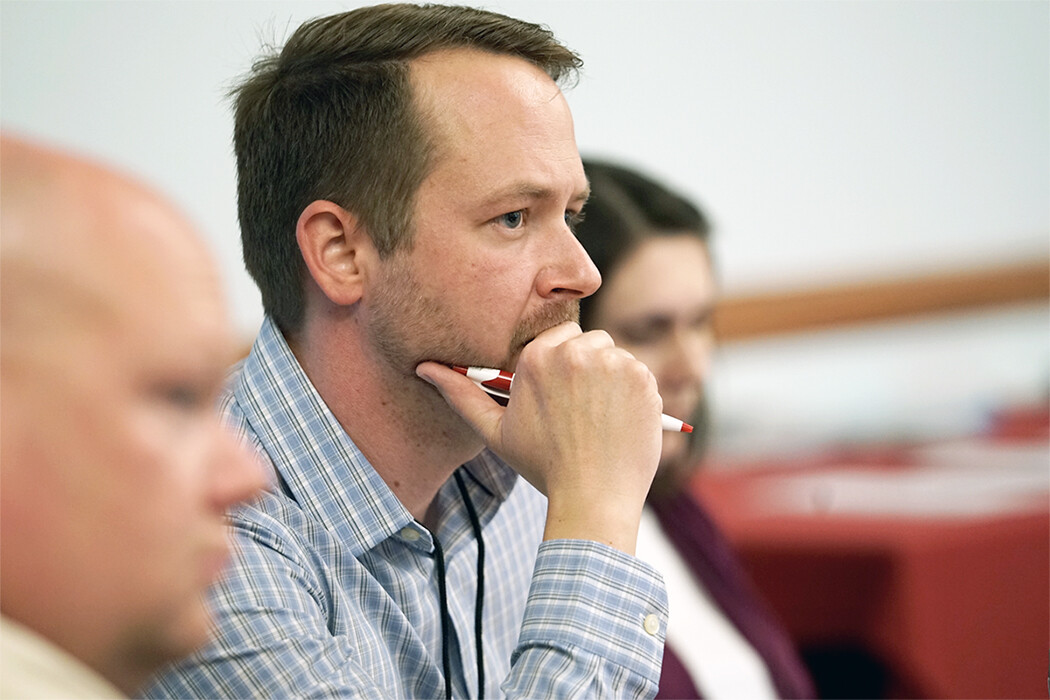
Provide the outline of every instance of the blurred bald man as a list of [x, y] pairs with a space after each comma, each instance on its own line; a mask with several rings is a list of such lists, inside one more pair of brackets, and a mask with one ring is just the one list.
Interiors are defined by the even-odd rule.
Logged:
[[186, 221], [157, 195], [103, 168], [4, 136], [0, 146], [2, 233], [0, 248], [0, 481], [0, 697], [103, 697], [134, 693], [159, 666], [194, 649], [208, 638], [208, 616], [201, 593], [220, 573], [227, 555], [224, 510], [254, 495], [264, 482], [260, 467], [219, 423], [214, 406], [233, 349], [218, 277], [205, 248]]

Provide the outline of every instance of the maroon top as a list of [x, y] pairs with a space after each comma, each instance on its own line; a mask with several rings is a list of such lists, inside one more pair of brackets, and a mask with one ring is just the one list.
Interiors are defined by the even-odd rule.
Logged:
[[[666, 536], [722, 612], [763, 659], [775, 688], [781, 699], [816, 698], [813, 683], [792, 642], [760, 595], [736, 556], [729, 542], [703, 508], [691, 494], [684, 492], [669, 498], [649, 502]], [[671, 647], [666, 645], [664, 659], [657, 698], [702, 698], [685, 668]]]

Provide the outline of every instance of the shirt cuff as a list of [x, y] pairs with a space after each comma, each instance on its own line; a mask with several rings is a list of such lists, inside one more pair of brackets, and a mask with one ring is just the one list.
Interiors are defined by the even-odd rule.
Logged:
[[667, 596], [662, 577], [652, 566], [619, 550], [596, 542], [584, 540], [550, 540], [540, 544], [518, 645], [563, 645], [593, 654], [650, 680], [655, 684], [659, 681], [668, 614]]

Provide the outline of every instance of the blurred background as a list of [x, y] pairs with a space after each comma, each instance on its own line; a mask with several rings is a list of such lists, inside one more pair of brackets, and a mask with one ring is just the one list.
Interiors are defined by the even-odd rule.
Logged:
[[[1050, 5], [1045, 1], [694, 2], [663, 0], [509, 0], [484, 6], [548, 25], [586, 60], [580, 84], [568, 92], [582, 153], [635, 165], [703, 204], [715, 227], [713, 247], [725, 301], [718, 320], [722, 341], [710, 388], [714, 426], [710, 477], [697, 492], [722, 504], [723, 522], [812, 659], [868, 685], [821, 687], [836, 696], [1045, 697], [1047, 676], [1047, 510], [1050, 468], [1045, 425], [1050, 382]], [[174, 199], [203, 230], [225, 270], [235, 323], [247, 346], [261, 321], [259, 298], [240, 261], [228, 88], [267, 44], [278, 44], [305, 19], [358, 6], [353, 2], [4, 2], [0, 3], [0, 116], [5, 129], [74, 149], [139, 175]], [[981, 601], [990, 611], [979, 627], [929, 628]], [[992, 651], [962, 642], [987, 632], [985, 624], [1004, 628], [1025, 653], [994, 641]], [[802, 599], [805, 594], [849, 587], [862, 597], [837, 607]], [[971, 558], [1022, 552], [1030, 554], [999, 561], [968, 589], [956, 578], [983, 566]], [[841, 554], [862, 568], [830, 569], [828, 547]], [[925, 561], [954, 561], [935, 571], [910, 568], [917, 551]], [[994, 588], [1000, 578], [1031, 583], [1025, 590]], [[793, 481], [740, 480], [756, 471]], [[961, 541], [986, 543], [981, 553], [961, 550]]]

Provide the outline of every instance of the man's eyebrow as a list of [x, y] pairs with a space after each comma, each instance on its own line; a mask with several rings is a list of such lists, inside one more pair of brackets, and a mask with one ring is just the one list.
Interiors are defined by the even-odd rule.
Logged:
[[[554, 189], [529, 183], [523, 182], [513, 184], [495, 192], [484, 200], [482, 206], [493, 206], [504, 201], [514, 199], [555, 199], [558, 195]], [[590, 189], [589, 185], [584, 189], [575, 192], [570, 199], [570, 203], [583, 205], [590, 196]]]

